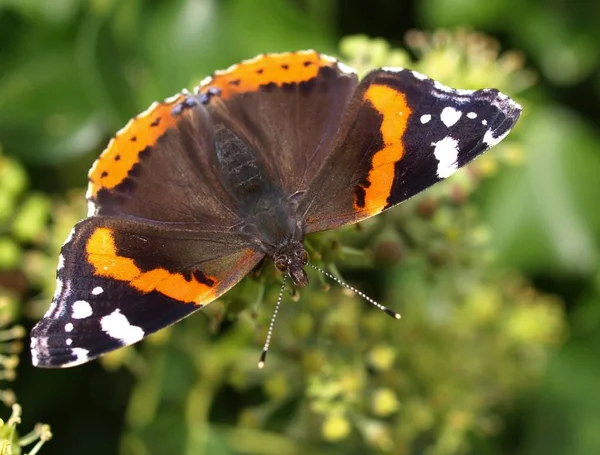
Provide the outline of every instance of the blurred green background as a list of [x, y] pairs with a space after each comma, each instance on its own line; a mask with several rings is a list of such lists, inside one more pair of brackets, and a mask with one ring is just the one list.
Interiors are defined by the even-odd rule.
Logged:
[[[600, 450], [600, 277], [598, 266], [600, 225], [600, 5], [597, 1], [353, 0], [0, 0], [0, 326], [0, 399], [9, 405], [16, 399], [24, 410], [16, 432], [22, 437], [38, 422], [50, 423], [54, 437], [40, 452], [47, 454], [279, 454], [324, 453], [597, 455]], [[508, 139], [467, 170], [409, 202], [356, 228], [314, 236], [308, 240], [315, 261], [404, 315], [398, 324], [336, 287], [319, 286], [319, 280], [293, 299], [288, 296], [276, 327], [274, 344], [266, 369], [255, 368], [278, 289], [278, 279], [269, 266], [201, 313], [135, 347], [71, 370], [49, 371], [32, 369], [27, 349], [16, 357], [27, 340], [21, 327], [30, 328], [49, 306], [59, 248], [72, 225], [83, 216], [87, 170], [115, 132], [152, 102], [190, 87], [215, 70], [260, 53], [310, 48], [339, 57], [362, 72], [386, 64], [411, 66], [448, 84], [469, 88], [496, 86], [525, 106], [524, 116]], [[16, 419], [0, 427], [0, 438], [9, 438]], [[0, 412], [6, 421], [11, 408]], [[8, 453], [20, 453], [15, 443]]]

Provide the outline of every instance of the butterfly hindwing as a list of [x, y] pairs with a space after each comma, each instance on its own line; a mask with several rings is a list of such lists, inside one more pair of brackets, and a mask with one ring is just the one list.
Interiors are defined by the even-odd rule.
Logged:
[[61, 251], [57, 275], [57, 288], [50, 309], [32, 331], [31, 340], [33, 365], [45, 367], [65, 367], [83, 363], [111, 350], [139, 341], [143, 337], [175, 322], [214, 300], [243, 278], [258, 262], [263, 255], [247, 248], [234, 234], [198, 232], [188, 228], [109, 217], [90, 217], [76, 225]]
[[416, 72], [397, 68], [375, 70], [367, 75], [359, 85], [347, 110], [332, 151], [321, 168], [313, 186], [308, 190], [301, 207], [305, 217], [307, 232], [316, 232], [359, 221], [379, 213], [409, 198], [450, 175], [505, 137], [519, 118], [521, 107], [506, 96], [494, 89], [472, 91], [451, 89]]

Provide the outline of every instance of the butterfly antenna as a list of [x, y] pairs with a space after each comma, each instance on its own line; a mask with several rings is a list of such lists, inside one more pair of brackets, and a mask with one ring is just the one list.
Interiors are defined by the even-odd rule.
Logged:
[[266, 339], [260, 359], [257, 367], [262, 369], [265, 365], [266, 359], [272, 336], [275, 321], [281, 304], [285, 287], [287, 276], [288, 275], [284, 274], [282, 284], [277, 301], [276, 306], [271, 319], [268, 330]]
[[362, 292], [350, 285], [344, 282], [335, 276], [328, 272], [310, 263], [307, 264], [307, 265], [323, 274], [329, 278], [333, 279], [334, 281], [358, 295], [373, 305], [378, 309], [383, 311], [390, 316], [396, 319], [400, 319], [401, 315], [391, 310], [385, 306], [377, 302]]

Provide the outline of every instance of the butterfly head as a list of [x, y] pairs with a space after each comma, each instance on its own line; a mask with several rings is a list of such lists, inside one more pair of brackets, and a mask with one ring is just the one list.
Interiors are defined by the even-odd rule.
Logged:
[[308, 277], [303, 267], [308, 263], [308, 255], [302, 242], [294, 240], [279, 248], [273, 256], [273, 258], [276, 268], [282, 272], [287, 273], [295, 286], [304, 286], [308, 285]]

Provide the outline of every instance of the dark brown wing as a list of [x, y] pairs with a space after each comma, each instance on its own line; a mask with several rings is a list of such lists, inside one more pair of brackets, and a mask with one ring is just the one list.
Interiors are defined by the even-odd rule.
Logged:
[[334, 142], [332, 151], [300, 204], [300, 213], [304, 214], [306, 232], [314, 232], [333, 228], [358, 221], [377, 214], [407, 199], [448, 176], [503, 139], [517, 122], [522, 108], [505, 95], [493, 89], [471, 91], [451, 89], [416, 72], [399, 68], [374, 70], [362, 81], [355, 92]]

